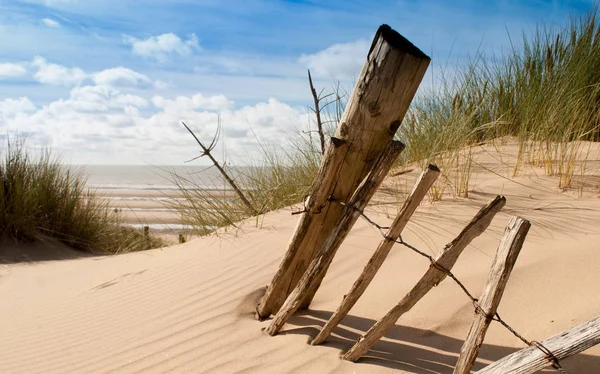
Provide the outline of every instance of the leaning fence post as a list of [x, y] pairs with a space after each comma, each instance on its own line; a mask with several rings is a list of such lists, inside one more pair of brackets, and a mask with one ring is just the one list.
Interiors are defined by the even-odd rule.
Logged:
[[[335, 198], [344, 201], [348, 201], [358, 186], [369, 172], [378, 156], [389, 141], [392, 140], [402, 121], [430, 62], [430, 58], [406, 39], [386, 25], [382, 25], [377, 31], [366, 60], [336, 131], [336, 137], [346, 140], [349, 144], [347, 152], [344, 156], [343, 165], [334, 184], [332, 193]], [[275, 276], [268, 286], [267, 291], [257, 307], [257, 314], [261, 319], [276, 313], [305, 272], [306, 268], [323, 244], [341, 216], [343, 209], [335, 204], [325, 204], [320, 214], [304, 213], [296, 230], [303, 229], [304, 235], [294, 235], [294, 240], [289, 243], [287, 251]], [[304, 306], [309, 304], [316, 291], [316, 287], [307, 293], [307, 297], [303, 302]]]
[[391, 168], [394, 162], [405, 147], [401, 142], [391, 140], [379, 156], [371, 171], [355, 192], [351, 199], [346, 203], [341, 217], [323, 245], [308, 267], [306, 271], [279, 311], [275, 316], [266, 331], [271, 335], [276, 335], [292, 314], [296, 312], [314, 285], [327, 270], [337, 250], [364, 209], [380, 185]]
[[467, 337], [461, 349], [460, 355], [454, 370], [454, 374], [469, 374], [477, 357], [478, 351], [482, 344], [489, 325], [494, 317], [511, 273], [530, 227], [530, 222], [522, 218], [514, 216], [509, 223], [498, 248], [497, 253], [490, 271], [488, 280], [481, 297], [477, 304], [475, 316]]
[[502, 196], [497, 196], [477, 213], [467, 226], [463, 229], [459, 235], [442, 250], [435, 259], [430, 258], [431, 266], [417, 283], [403, 299], [373, 326], [359, 340], [342, 358], [346, 360], [356, 361], [370, 349], [396, 322], [403, 314], [407, 312], [426, 294], [435, 286], [445, 279], [467, 245], [486, 230], [494, 217], [506, 203], [506, 199]]
[[[600, 344], [600, 316], [585, 322], [570, 329], [557, 334], [539, 343], [540, 348], [534, 345], [513, 353], [493, 363], [477, 372], [479, 374], [503, 374], [507, 373], [516, 374], [527, 374], [534, 373], [557, 364], [553, 360], [561, 360], [582, 352], [596, 345]], [[552, 355], [551, 357], [541, 349], [541, 347], [545, 347]]]
[[299, 248], [296, 244], [303, 241], [311, 228], [314, 219], [318, 220], [328, 204], [327, 199], [333, 191], [334, 184], [347, 152], [349, 143], [342, 139], [332, 137], [328, 143], [315, 179], [311, 189], [311, 194], [306, 201], [302, 217], [298, 222], [296, 229], [290, 241], [289, 248], [282, 261], [278, 270], [271, 281], [272, 286], [268, 287], [265, 294], [256, 308], [256, 316], [259, 320], [270, 316], [272, 310], [279, 309], [280, 305], [277, 305], [284, 294], [287, 295], [287, 289], [282, 289], [274, 285], [282, 284], [290, 275], [290, 271], [297, 258]]
[[414, 187], [412, 191], [404, 203], [399, 213], [396, 217], [373, 255], [363, 270], [363, 271], [348, 293], [344, 298], [340, 306], [323, 327], [319, 333], [311, 342], [313, 346], [321, 343], [327, 339], [331, 332], [348, 313], [362, 295], [374, 277], [386, 258], [396, 241], [400, 236], [403, 230], [431, 186], [439, 176], [440, 170], [434, 165], [429, 165], [423, 172]]

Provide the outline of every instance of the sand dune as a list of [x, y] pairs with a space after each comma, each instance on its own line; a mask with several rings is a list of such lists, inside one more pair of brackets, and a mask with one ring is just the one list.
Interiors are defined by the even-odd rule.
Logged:
[[[165, 249], [108, 257], [91, 257], [0, 265], [0, 373], [42, 373], [249, 372], [271, 373], [302, 372], [384, 373], [389, 372], [442, 373], [451, 372], [473, 316], [473, 307], [457, 286], [447, 280], [431, 291], [415, 308], [400, 319], [397, 324], [358, 364], [342, 361], [337, 357], [408, 291], [428, 267], [428, 261], [397, 245], [367, 291], [325, 345], [314, 347], [305, 343], [330, 316], [361, 270], [381, 238], [376, 230], [361, 220], [344, 243], [309, 311], [293, 317], [278, 336], [270, 337], [261, 330], [269, 324], [252, 319], [254, 307], [278, 265], [297, 220], [287, 209], [266, 215], [258, 228], [248, 221], [241, 232], [228, 232]], [[482, 163], [474, 179], [469, 199], [447, 200], [421, 206], [404, 234], [405, 240], [433, 254], [451, 240], [483, 205], [500, 192], [508, 198], [507, 207], [494, 220], [489, 230], [464, 251], [453, 271], [476, 296], [481, 292], [497, 245], [511, 214], [521, 215], [533, 224], [498, 311], [502, 317], [528, 339], [540, 340], [600, 314], [600, 192], [592, 189], [579, 199], [577, 191], [559, 192], [556, 177], [546, 177], [534, 168], [511, 180], [502, 177], [502, 166]], [[476, 370], [524, 346], [521, 342], [495, 322], [490, 328], [476, 364]], [[600, 373], [600, 346], [565, 361], [563, 366], [575, 373]], [[391, 222], [397, 208], [386, 204], [370, 208], [368, 214], [381, 223]], [[398, 177], [409, 187], [417, 171]], [[378, 201], [389, 201], [390, 195], [380, 195]]]

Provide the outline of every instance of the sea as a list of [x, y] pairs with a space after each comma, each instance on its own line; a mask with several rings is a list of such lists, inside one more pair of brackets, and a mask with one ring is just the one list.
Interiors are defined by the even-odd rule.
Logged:
[[[79, 171], [86, 177], [88, 189], [94, 191], [97, 197], [107, 200], [110, 208], [121, 215], [123, 223], [133, 226], [149, 226], [152, 230], [165, 231], [174, 231], [190, 229], [190, 227], [182, 223], [180, 214], [168, 203], [182, 198], [180, 194], [180, 187], [190, 190], [199, 189], [222, 192], [226, 195], [231, 194], [231, 188], [215, 167], [201, 166], [161, 166], [139, 165], [77, 165], [69, 168]], [[241, 184], [242, 170], [230, 168], [226, 172]]]

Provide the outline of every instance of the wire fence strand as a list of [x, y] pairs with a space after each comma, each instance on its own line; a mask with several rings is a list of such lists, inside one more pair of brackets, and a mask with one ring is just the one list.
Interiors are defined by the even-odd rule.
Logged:
[[448, 269], [436, 262], [434, 257], [419, 249], [403, 240], [402, 235], [397, 239], [392, 238], [387, 236], [385, 231], [391, 227], [380, 225], [369, 217], [361, 210], [351, 205], [331, 197], [330, 196], [329, 201], [355, 211], [368, 223], [378, 229], [380, 233], [385, 240], [392, 241], [405, 247], [429, 260], [431, 266], [444, 273], [449, 277], [460, 287], [463, 292], [472, 302], [476, 313], [483, 315], [488, 319], [499, 323], [516, 337], [528, 346], [533, 346], [540, 350], [544, 354], [551, 364], [551, 367], [563, 374], [572, 374], [561, 366], [558, 358], [546, 347], [536, 340], [530, 341], [525, 338], [501, 318], [497, 311], [494, 315], [490, 315], [483, 310], [479, 304], [479, 300], [473, 296], [462, 282]]

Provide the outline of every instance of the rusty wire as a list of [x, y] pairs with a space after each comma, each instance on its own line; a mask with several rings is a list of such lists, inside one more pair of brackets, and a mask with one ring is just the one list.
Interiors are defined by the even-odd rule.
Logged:
[[487, 319], [498, 322], [516, 337], [528, 346], [533, 346], [540, 350], [544, 354], [551, 364], [551, 367], [563, 374], [572, 374], [561, 366], [558, 358], [546, 347], [539, 342], [534, 340], [530, 341], [525, 338], [501, 318], [497, 312], [493, 315], [487, 314], [481, 307], [478, 299], [474, 297], [464, 285], [450, 270], [439, 264], [435, 260], [432, 256], [405, 242], [401, 236], [397, 239], [388, 237], [384, 231], [389, 229], [390, 227], [380, 225], [370, 218], [361, 210], [351, 205], [330, 197], [329, 201], [358, 212], [361, 217], [370, 224], [378, 229], [383, 238], [386, 240], [395, 242], [426, 258], [430, 261], [430, 265], [436, 269], [445, 273], [461, 288], [463, 292], [472, 302], [476, 313], [482, 315]]

